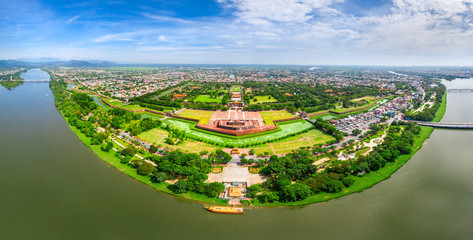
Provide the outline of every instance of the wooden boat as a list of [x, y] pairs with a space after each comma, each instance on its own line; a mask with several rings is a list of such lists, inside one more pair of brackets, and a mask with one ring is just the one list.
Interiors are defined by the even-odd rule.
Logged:
[[227, 207], [215, 206], [211, 206], [213, 207], [204, 207], [208, 210], [212, 212], [219, 213], [223, 213], [236, 214], [243, 213], [243, 208]]

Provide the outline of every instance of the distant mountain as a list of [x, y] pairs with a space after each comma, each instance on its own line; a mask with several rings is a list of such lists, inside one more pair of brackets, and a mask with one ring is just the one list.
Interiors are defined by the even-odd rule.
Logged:
[[16, 59], [14, 60], [24, 62], [37, 63], [41, 63], [54, 62], [58, 62], [65, 61], [57, 58], [47, 57], [42, 57], [40, 58], [23, 58]]
[[[13, 60], [0, 60], [0, 67], [28, 67], [26, 68], [41, 67], [108, 67], [119, 66], [119, 64], [107, 61], [90, 60], [90, 61], [81, 60], [59, 61], [48, 61], [36, 62], [32, 62]], [[54, 58], [48, 58], [47, 59], [51, 60]], [[32, 58], [28, 60], [33, 60]]]

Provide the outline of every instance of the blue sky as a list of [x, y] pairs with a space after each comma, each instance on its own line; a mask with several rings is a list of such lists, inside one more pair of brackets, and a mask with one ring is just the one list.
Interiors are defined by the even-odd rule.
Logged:
[[473, 0], [263, 0], [228, 0], [132, 1], [124, 0], [96, 1], [62, 1], [0, 0], [0, 59], [51, 57], [62, 59], [106, 60], [123, 63], [198, 63], [209, 64], [216, 63], [239, 64], [292, 64], [315, 65], [331, 64], [368, 65], [473, 65]]

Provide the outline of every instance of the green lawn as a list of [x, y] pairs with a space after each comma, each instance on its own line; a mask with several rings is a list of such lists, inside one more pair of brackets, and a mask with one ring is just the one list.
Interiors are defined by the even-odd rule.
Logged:
[[198, 129], [194, 129], [195, 123], [183, 121], [176, 119], [168, 119], [163, 122], [166, 125], [170, 125], [178, 127], [183, 130], [187, 132], [187, 136], [204, 141], [210, 142], [214, 145], [226, 146], [228, 145], [240, 147], [243, 147], [247, 145], [253, 145], [267, 141], [285, 137], [291, 134], [300, 132], [307, 129], [311, 128], [312, 124], [308, 123], [307, 121], [299, 120], [279, 124], [280, 131], [273, 132], [261, 135], [251, 136], [251, 135], [244, 138], [234, 138], [226, 137], [222, 134], [215, 134]]
[[440, 106], [436, 113], [435, 118], [434, 116], [433, 122], [438, 122], [442, 119], [444, 114], [445, 114], [446, 110], [447, 98], [447, 93], [445, 92], [442, 98], [442, 101]]
[[332, 111], [339, 113], [343, 113], [348, 111], [359, 110], [368, 106], [371, 104], [373, 104], [373, 102], [369, 101], [367, 103], [361, 106], [356, 106], [348, 108], [341, 107], [333, 110]]
[[261, 145], [258, 147], [253, 147], [251, 148], [255, 150], [255, 155], [262, 154], [266, 153], [264, 152], [269, 152], [271, 156], [273, 154], [274, 154], [272, 150], [269, 146], [269, 144], [263, 144], [265, 145]]
[[159, 129], [160, 128], [155, 128], [137, 135], [137, 138], [143, 139], [143, 140], [153, 144], [155, 145], [162, 144], [164, 143], [164, 139], [167, 138], [168, 134], [169, 134], [167, 131]]
[[140, 110], [145, 108], [142, 107], [138, 105], [134, 105], [124, 104], [120, 101], [115, 99], [106, 99], [108, 100], [103, 100], [105, 101], [111, 105], [115, 107], [117, 107], [132, 111]]
[[[139, 106], [139, 105], [128, 104], [124, 104], [124, 103], [118, 100], [114, 99], [102, 99], [106, 102], [115, 107], [123, 108], [124, 109], [130, 111], [144, 110], [146, 109], [157, 112], [161, 112], [161, 111], [156, 110]], [[174, 109], [166, 107], [162, 107], [165, 109], [162, 112], [166, 112]], [[149, 113], [147, 114], [151, 114], [153, 113]], [[156, 115], [158, 114], [154, 114], [152, 115]]]
[[241, 85], [232, 85], [231, 90], [233, 92], [240, 92], [241, 90]]
[[145, 113], [141, 113], [139, 114], [141, 117], [141, 119], [147, 118], [151, 118], [157, 120], [155, 119], [159, 120], [165, 117], [162, 115], [146, 112]]
[[185, 109], [181, 111], [177, 114], [183, 117], [200, 120], [199, 123], [202, 124], [207, 124], [213, 114], [213, 111], [199, 110], [187, 109]]
[[374, 99], [376, 98], [372, 96], [366, 96], [364, 97], [354, 99], [350, 100], [353, 102], [357, 102], [363, 100], [369, 101], [368, 102], [373, 100]]
[[212, 98], [208, 95], [200, 95], [194, 99], [195, 102], [210, 103], [221, 103], [221, 102], [223, 98], [222, 96], [218, 96], [217, 98]]
[[211, 145], [200, 142], [190, 139], [185, 140], [184, 142], [177, 145], [170, 145], [164, 142], [168, 135], [168, 132], [159, 128], [155, 128], [148, 131], [142, 133], [137, 136], [138, 138], [155, 145], [160, 145], [168, 149], [175, 150], [179, 149], [185, 152], [191, 152], [198, 153], [201, 149], [201, 148], [205, 147], [209, 150], [214, 150], [217, 148], [211, 146]]
[[301, 147], [312, 147], [316, 144], [324, 144], [335, 139], [334, 137], [325, 134], [319, 130], [313, 129], [307, 132], [281, 140], [275, 142], [271, 144], [276, 154], [285, 154], [289, 153], [293, 150], [297, 149]]
[[[294, 149], [301, 147], [311, 147], [315, 144], [323, 144], [334, 139], [332, 136], [326, 135], [320, 131], [315, 129], [313, 129], [299, 135], [293, 136], [271, 143], [272, 146], [276, 154], [283, 154], [290, 153]], [[143, 140], [156, 145], [162, 144], [161, 145], [166, 148], [175, 150], [180, 149], [185, 152], [193, 152], [197, 153], [203, 150], [213, 151], [217, 149], [217, 146], [213, 146], [212, 144], [204, 143], [190, 139], [186, 140], [184, 143], [173, 146], [165, 143], [164, 140], [168, 135], [168, 131], [156, 128], [142, 133], [137, 136], [137, 137]], [[274, 154], [268, 143], [252, 147], [258, 153], [268, 152]]]
[[275, 124], [272, 122], [275, 120], [286, 119], [290, 118], [295, 117], [295, 115], [286, 111], [287, 110], [276, 110], [274, 111], [264, 111], [260, 112], [261, 115], [266, 125], [271, 125]]
[[271, 96], [270, 95], [267, 95], [263, 96], [255, 96], [254, 99], [251, 99], [251, 104], [260, 103], [277, 102], [277, 100]]

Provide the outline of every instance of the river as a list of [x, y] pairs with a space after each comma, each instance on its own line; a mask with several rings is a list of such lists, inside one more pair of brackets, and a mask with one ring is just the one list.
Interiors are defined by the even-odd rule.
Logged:
[[[106, 164], [76, 138], [55, 108], [51, 92], [47, 83], [26, 83], [10, 91], [0, 87], [0, 233], [3, 239], [330, 239], [473, 239], [473, 131], [435, 130], [423, 147], [412, 159], [389, 179], [361, 192], [330, 201], [297, 208], [265, 208], [249, 209], [242, 215], [224, 215], [211, 213], [204, 210], [201, 203], [176, 198], [156, 191], [135, 181]], [[473, 122], [472, 93], [448, 93], [448, 107], [443, 122]], [[446, 84], [457, 86], [473, 84], [473, 80], [455, 80]]]

